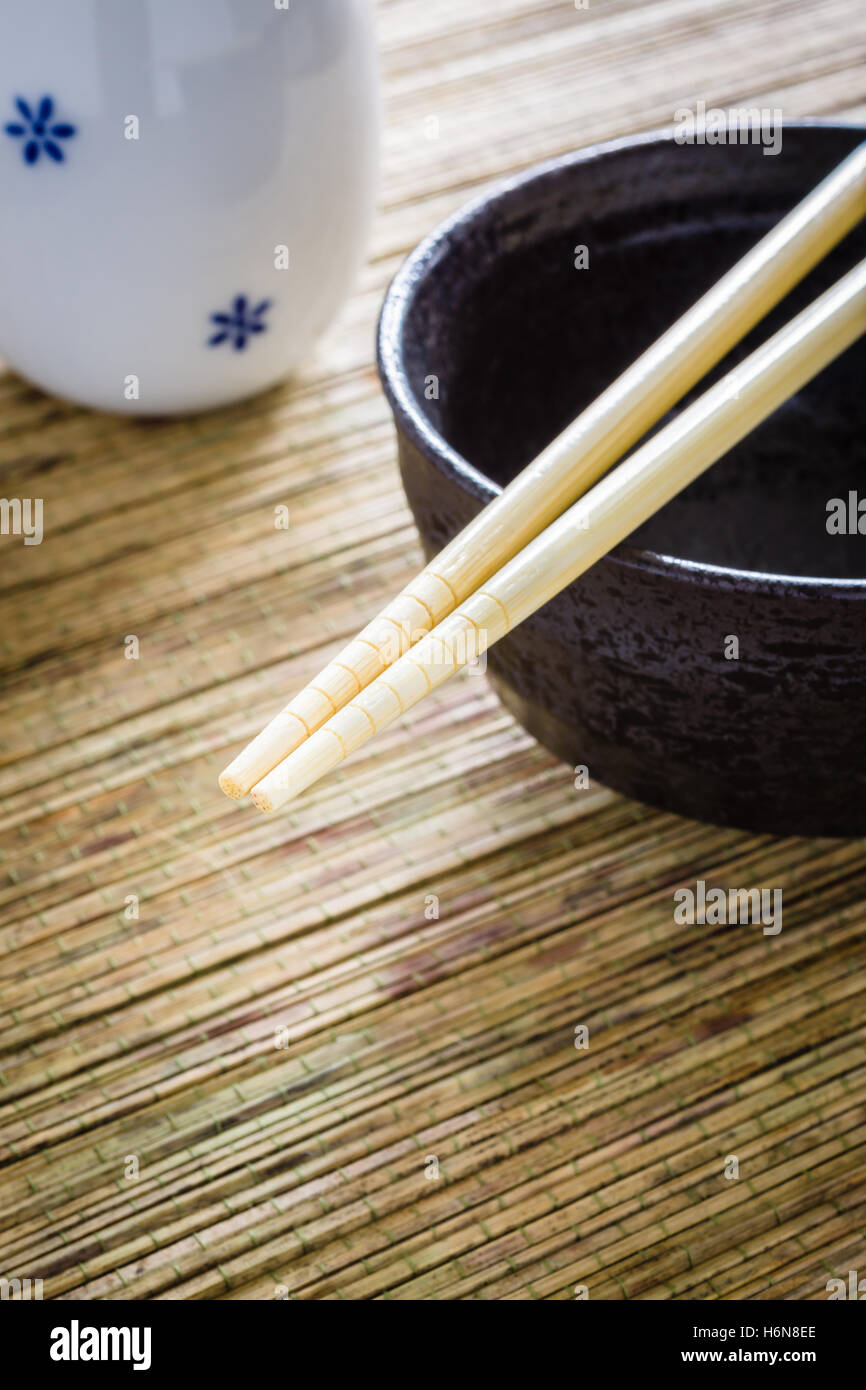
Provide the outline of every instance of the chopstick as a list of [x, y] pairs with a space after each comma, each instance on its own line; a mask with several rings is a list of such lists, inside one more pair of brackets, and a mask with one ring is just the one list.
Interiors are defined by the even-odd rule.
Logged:
[[467, 644], [476, 652], [487, 648], [558, 593], [739, 441], [866, 331], [866, 262], [862, 261], [564, 512], [422, 640], [346, 704], [252, 789], [253, 800], [263, 811], [273, 811], [310, 785], [467, 663]]
[[219, 784], [228, 796], [241, 797], [282, 760], [542, 531], [634, 444], [792, 288], [866, 213], [866, 147], [863, 143], [791, 211], [541, 453], [418, 576], [247, 745], [220, 775]]

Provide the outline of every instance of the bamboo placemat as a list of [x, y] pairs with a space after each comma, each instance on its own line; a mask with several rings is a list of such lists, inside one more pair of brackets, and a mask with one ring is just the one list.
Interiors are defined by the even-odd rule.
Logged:
[[[341, 319], [293, 382], [236, 409], [170, 423], [104, 419], [45, 397], [10, 374], [0, 377], [0, 476], [4, 496], [43, 496], [48, 534], [39, 548], [3, 537], [0, 649], [5, 694], [0, 773], [3, 1052], [0, 1058], [0, 1276], [41, 1277], [48, 1298], [573, 1298], [579, 1284], [594, 1298], [826, 1298], [826, 1280], [866, 1268], [866, 967], [864, 843], [776, 840], [689, 823], [595, 788], [586, 793], [503, 712], [483, 679], [455, 679], [289, 812], [269, 821], [219, 795], [216, 773], [236, 750], [415, 569], [421, 555], [397, 476], [392, 432], [371, 362], [374, 318], [388, 279], [414, 242], [486, 180], [595, 139], [670, 122], [677, 105], [780, 105], [785, 115], [865, 116], [863, 0], [662, 0], [575, 6], [565, 0], [380, 0], [386, 112], [382, 203], [369, 263]], [[784, 889], [784, 931], [772, 938], [753, 927], [683, 927], [673, 923], [673, 890], [700, 878], [711, 885], [772, 884]], [[290, 506], [290, 530], [274, 530], [274, 506]], [[140, 660], [123, 658], [127, 636], [139, 637]], [[574, 1047], [578, 1026], [589, 1027], [589, 1049]]]

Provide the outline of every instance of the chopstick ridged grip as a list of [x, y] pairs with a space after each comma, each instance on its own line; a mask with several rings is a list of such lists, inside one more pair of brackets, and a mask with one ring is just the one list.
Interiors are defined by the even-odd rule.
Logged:
[[360, 693], [252, 789], [253, 800], [262, 810], [273, 811], [318, 779], [465, 664], [469, 630], [486, 648], [558, 593], [717, 460], [798, 389], [866, 331], [866, 264], [864, 260], [646, 443], [547, 528], [423, 640]]
[[219, 786], [229, 797], [240, 798], [284, 756], [297, 746], [405, 652], [456, 605], [452, 592], [437, 576], [421, 574], [375, 618], [291, 702], [280, 711], [220, 775]]
[[355, 694], [399, 658], [415, 638], [434, 627], [595, 482], [772, 308], [866, 213], [866, 144], [860, 146], [784, 218], [574, 421], [417, 576], [404, 591], [241, 751], [220, 777], [220, 786], [229, 796], [240, 797]]
[[467, 663], [467, 653], [477, 656], [507, 632], [509, 625], [505, 609], [496, 599], [479, 591], [467, 598], [457, 611], [449, 615], [386, 671], [368, 685], [252, 788], [252, 799], [262, 811], [274, 811], [299, 790], [319, 778]]

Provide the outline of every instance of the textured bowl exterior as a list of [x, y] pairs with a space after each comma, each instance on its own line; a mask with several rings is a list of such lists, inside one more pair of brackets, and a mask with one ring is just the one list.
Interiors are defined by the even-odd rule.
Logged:
[[[647, 803], [702, 820], [770, 833], [845, 836], [866, 833], [866, 581], [759, 574], [677, 559], [624, 544], [489, 651], [488, 669], [501, 700], [538, 740], [573, 766], [586, 764], [591, 778]], [[418, 380], [437, 338], [436, 311], [446, 320], [456, 296], [427, 293], [453, 247], [467, 248], [467, 274], [479, 274], [479, 256], [498, 257], [521, 236], [532, 236], [538, 216], [549, 217], [558, 195], [631, 200], [637, 219], [677, 174], [698, 193], [708, 177], [732, 177], [736, 168], [691, 165], [669, 136], [620, 141], [567, 157], [506, 185], [464, 211], [422, 245], [399, 274], [382, 311], [379, 343], [380, 373], [396, 419], [402, 480], [429, 558], [495, 494], [495, 486], [451, 447], [419, 402]], [[799, 181], [810, 187], [864, 136], [858, 129], [805, 124], [785, 129]], [[725, 635], [740, 634], [739, 660], [724, 658]], [[743, 178], [769, 176], [753, 159]], [[454, 329], [443, 320], [443, 342]]]

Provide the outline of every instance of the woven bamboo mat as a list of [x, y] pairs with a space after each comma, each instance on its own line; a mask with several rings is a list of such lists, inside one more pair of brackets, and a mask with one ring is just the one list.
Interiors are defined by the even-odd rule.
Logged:
[[[392, 432], [371, 362], [374, 318], [388, 279], [414, 241], [488, 179], [601, 137], [665, 123], [682, 103], [775, 105], [786, 114], [865, 116], [863, 0], [635, 0], [576, 8], [566, 0], [380, 0], [386, 117], [382, 203], [369, 262], [339, 322], [293, 382], [238, 408], [178, 422], [127, 422], [78, 411], [0, 375], [0, 465], [5, 496], [44, 496], [49, 532], [40, 548], [3, 538], [0, 650], [5, 694], [0, 767], [0, 1009], [0, 1275], [42, 1277], [49, 1298], [572, 1298], [579, 1283], [595, 1298], [826, 1298], [826, 1279], [866, 1267], [866, 959], [863, 843], [772, 840], [680, 821], [599, 789], [575, 793], [571, 772], [532, 744], [480, 679], [455, 679], [287, 814], [267, 820], [219, 795], [215, 776], [239, 745], [414, 571], [420, 552], [398, 481]], [[674, 925], [672, 892], [699, 877], [714, 885], [775, 884], [784, 890], [784, 932]], [[276, 505], [290, 506], [289, 532], [273, 528]], [[140, 660], [123, 659], [127, 635], [139, 637]], [[589, 1026], [590, 1049], [575, 1048], [577, 1026]]]

